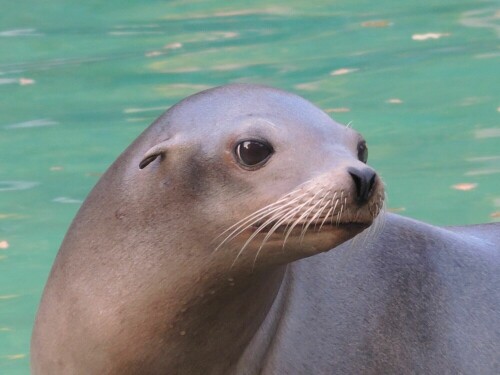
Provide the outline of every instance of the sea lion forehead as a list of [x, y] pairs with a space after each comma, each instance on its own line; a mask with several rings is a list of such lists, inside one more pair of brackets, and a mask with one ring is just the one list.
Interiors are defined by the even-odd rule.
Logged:
[[295, 105], [301, 104], [307, 106], [314, 107], [310, 102], [295, 94], [267, 86], [250, 84], [231, 84], [217, 87], [200, 92], [189, 97], [180, 102], [180, 106], [193, 104], [197, 106], [209, 105], [212, 108], [216, 106], [227, 111], [229, 108], [233, 108], [239, 113], [246, 110], [256, 110], [269, 107], [275, 108], [288, 107], [293, 101]]
[[242, 118], [253, 117], [267, 120], [269, 125], [290, 127], [297, 123], [301, 126], [312, 127], [324, 126], [334, 128], [344, 128], [335, 122], [324, 112], [305, 99], [297, 95], [265, 86], [246, 84], [231, 84], [210, 89], [191, 96], [180, 102], [169, 111], [173, 126], [192, 129], [222, 127], [233, 126], [239, 123]]

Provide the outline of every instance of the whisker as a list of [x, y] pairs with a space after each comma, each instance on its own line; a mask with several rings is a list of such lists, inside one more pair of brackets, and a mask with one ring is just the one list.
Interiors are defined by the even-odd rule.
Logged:
[[[317, 194], [304, 203], [298, 207], [289, 210], [278, 220], [276, 222], [273, 226], [269, 231], [263, 240], [255, 256], [253, 264], [252, 269], [254, 269], [257, 259], [261, 251], [265, 244], [268, 240], [275, 232], [279, 227], [291, 217], [295, 216], [298, 211], [299, 213], [303, 206], [307, 205], [314, 199]], [[282, 248], [284, 249], [286, 242], [286, 237], [283, 242]]]
[[255, 223], [264, 218], [274, 213], [287, 207], [291, 206], [296, 203], [296, 201], [307, 195], [307, 191], [297, 197], [295, 197], [291, 200], [285, 204], [280, 206], [274, 207], [278, 203], [284, 201], [281, 199], [276, 202], [265, 207], [246, 217], [233, 225], [216, 238], [218, 238], [223, 234], [233, 229], [231, 233], [218, 245], [214, 251], [216, 251], [226, 243], [230, 241], [250, 227]]
[[336, 210], [338, 203], [338, 198], [336, 198], [338, 193], [337, 190], [334, 194], [334, 196], [332, 198], [332, 206], [335, 199], [335, 205], [333, 206], [333, 210], [331, 214], [331, 225], [333, 225], [334, 221], [335, 210]]
[[[287, 231], [285, 237], [284, 241], [286, 244], [286, 241], [293, 230], [304, 218], [304, 216], [308, 216], [309, 214], [307, 209], [301, 216], [296, 219]], [[318, 194], [317, 192], [310, 200], [305, 203], [310, 204], [311, 200], [312, 202]]]
[[[301, 209], [312, 201], [314, 197], [313, 197], [295, 210], [285, 217], [278, 223], [276, 224], [281, 224], [286, 221], [287, 221], [297, 215], [297, 213], [300, 213]], [[290, 232], [293, 230], [293, 227], [289, 229], [290, 226], [294, 226], [296, 225], [296, 221], [292, 221], [294, 222], [288, 222], [284, 230], [285, 234], [285, 236], [282, 247], [284, 249], [287, 240]]]
[[303, 236], [307, 230], [308, 227], [312, 221], [314, 221], [317, 216], [317, 213], [313, 215], [312, 219], [308, 222], [307, 221], [309, 216], [311, 212], [313, 212], [315, 208], [319, 206], [324, 200], [328, 194], [328, 193], [329, 192], [325, 193], [321, 200], [320, 200], [317, 202], [307, 210], [308, 212], [306, 218], [304, 219], [304, 223], [303, 228], [301, 234], [301, 238], [300, 242], [302, 242]]
[[[315, 215], [314, 220], [314, 230], [316, 230], [318, 223], [317, 219], [322, 217], [321, 215], [322, 215], [324, 211], [330, 204], [330, 200], [328, 199], [327, 199], [323, 206], [319, 209], [319, 213], [320, 215]], [[324, 201], [327, 196], [330, 195], [330, 191], [327, 191], [321, 201]]]
[[[305, 225], [309, 216], [309, 215], [314, 209], [317, 206], [318, 202], [317, 203], [310, 207], [306, 209], [305, 213], [306, 215], [304, 219], [303, 220], [303, 229]], [[314, 195], [312, 201], [314, 201], [319, 194], [323, 191], [324, 191], [324, 188], [322, 188], [315, 194]]]
[[[300, 236], [300, 242], [302, 242], [305, 235], [309, 227], [312, 223], [316, 221], [316, 220], [321, 214], [327, 206], [329, 202], [325, 202], [327, 203], [319, 210], [317, 212], [309, 221], [305, 227], [303, 229]], [[328, 193], [315, 205], [315, 207], [321, 204]]]
[[279, 206], [281, 202], [286, 201], [286, 199], [289, 194], [288, 194], [283, 197], [279, 199], [279, 200], [268, 205], [254, 212], [236, 223], [231, 226], [216, 237], [216, 239], [220, 237], [229, 231], [238, 226], [243, 222], [246, 221], [250, 220], [255, 216], [257, 216], [263, 213], [276, 205], [278, 208], [282, 206]]
[[[247, 240], [239, 251], [231, 267], [233, 267], [236, 262], [245, 249], [250, 243], [264, 228], [270, 224], [275, 220], [276, 220], [276, 214], [270, 218], [268, 219], [258, 227], [255, 231]], [[285, 215], [288, 215], [290, 212], [295, 210], [295, 208], [291, 208], [289, 211], [285, 212]], [[279, 227], [275, 223], [271, 229]], [[267, 235], [266, 238], [270, 238]], [[261, 247], [263, 246], [262, 244]]]
[[[336, 224], [338, 227], [340, 223], [340, 219], [343, 212], [344, 204], [344, 203], [341, 203], [339, 212], [338, 212]], [[340, 201], [342, 202], [343, 198], [344, 191], [342, 189], [341, 194]]]
[[371, 227], [369, 228], [373, 228], [372, 233], [371, 231], [371, 236], [375, 237], [378, 236], [381, 231], [382, 231], [385, 224], [385, 201], [381, 198], [379, 198], [379, 201], [375, 204], [377, 210], [374, 217], [374, 221]]
[[330, 216], [334, 209], [333, 204], [333, 200], [335, 196], [335, 194], [330, 201], [328, 203], [330, 207], [319, 227], [318, 232], [321, 231], [322, 228], [325, 223]]
[[[267, 212], [256, 220], [252, 218], [250, 224], [242, 228], [242, 226], [246, 224], [248, 220], [243, 219], [244, 223], [239, 226], [235, 229], [231, 233], [216, 249], [220, 248], [223, 244], [233, 239], [245, 230], [254, 223], [263, 217], [267, 217], [271, 214], [281, 211], [290, 206], [305, 196], [308, 195], [309, 191], [305, 191], [297, 197], [294, 197], [284, 205], [273, 209], [271, 212]], [[275, 215], [268, 219], [258, 227], [255, 231], [247, 240], [242, 247], [238, 252], [231, 266], [231, 269], [249, 244], [263, 229], [274, 221], [276, 217], [280, 217]], [[284, 197], [290, 197], [295, 192], [301, 191], [299, 189], [295, 189], [294, 192], [288, 194]], [[296, 208], [292, 207], [291, 209], [285, 212], [285, 215], [289, 215], [290, 211], [295, 211]], [[314, 197], [302, 204], [300, 207], [308, 203]], [[277, 205], [274, 203], [269, 206]], [[283, 201], [283, 198], [277, 202]], [[276, 227], [276, 225], [273, 225], [273, 228]], [[250, 217], [254, 215], [250, 215]]]

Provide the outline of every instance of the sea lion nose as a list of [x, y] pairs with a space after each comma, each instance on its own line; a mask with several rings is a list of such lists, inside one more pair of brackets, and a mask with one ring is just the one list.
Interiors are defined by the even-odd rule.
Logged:
[[359, 204], [363, 204], [366, 203], [372, 194], [374, 189], [373, 188], [375, 184], [376, 180], [376, 173], [372, 169], [368, 168], [359, 169], [352, 167], [348, 167], [347, 171], [351, 176], [354, 182], [356, 189], [356, 199]]

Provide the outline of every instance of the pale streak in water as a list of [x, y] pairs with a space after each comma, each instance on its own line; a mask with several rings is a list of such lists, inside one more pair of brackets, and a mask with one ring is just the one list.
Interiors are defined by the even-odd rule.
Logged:
[[59, 123], [58, 122], [48, 119], [37, 119], [35, 120], [34, 120], [18, 123], [7, 125], [3, 127], [6, 129], [15, 129], [28, 128], [39, 127], [56, 125]]
[[0, 191], [8, 191], [25, 190], [30, 189], [40, 184], [38, 183], [40, 182], [26, 181], [0, 181]]

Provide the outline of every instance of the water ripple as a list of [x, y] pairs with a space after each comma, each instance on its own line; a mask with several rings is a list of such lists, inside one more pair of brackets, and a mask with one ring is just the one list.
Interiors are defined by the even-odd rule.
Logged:
[[486, 128], [484, 129], [479, 129], [474, 132], [475, 139], [500, 137], [500, 128]]
[[127, 108], [123, 110], [123, 113], [129, 114], [132, 113], [137, 113], [153, 111], [164, 111], [169, 108], [168, 107], [162, 106], [158, 107], [140, 108]]
[[58, 197], [53, 199], [53, 202], [67, 204], [80, 204], [84, 201], [67, 197]]
[[20, 37], [39, 36], [43, 36], [43, 34], [37, 32], [36, 29], [14, 29], [12, 30], [0, 31], [0, 37]]
[[0, 191], [8, 191], [25, 190], [30, 189], [40, 184], [38, 183], [40, 182], [26, 181], [0, 181]]
[[38, 119], [34, 120], [18, 123], [7, 125], [3, 127], [6, 129], [14, 129], [29, 128], [36, 127], [51, 126], [56, 125], [59, 123], [58, 122], [48, 119]]
[[19, 83], [19, 81], [18, 79], [10, 78], [0, 78], [0, 85], [9, 84], [15, 84]]

